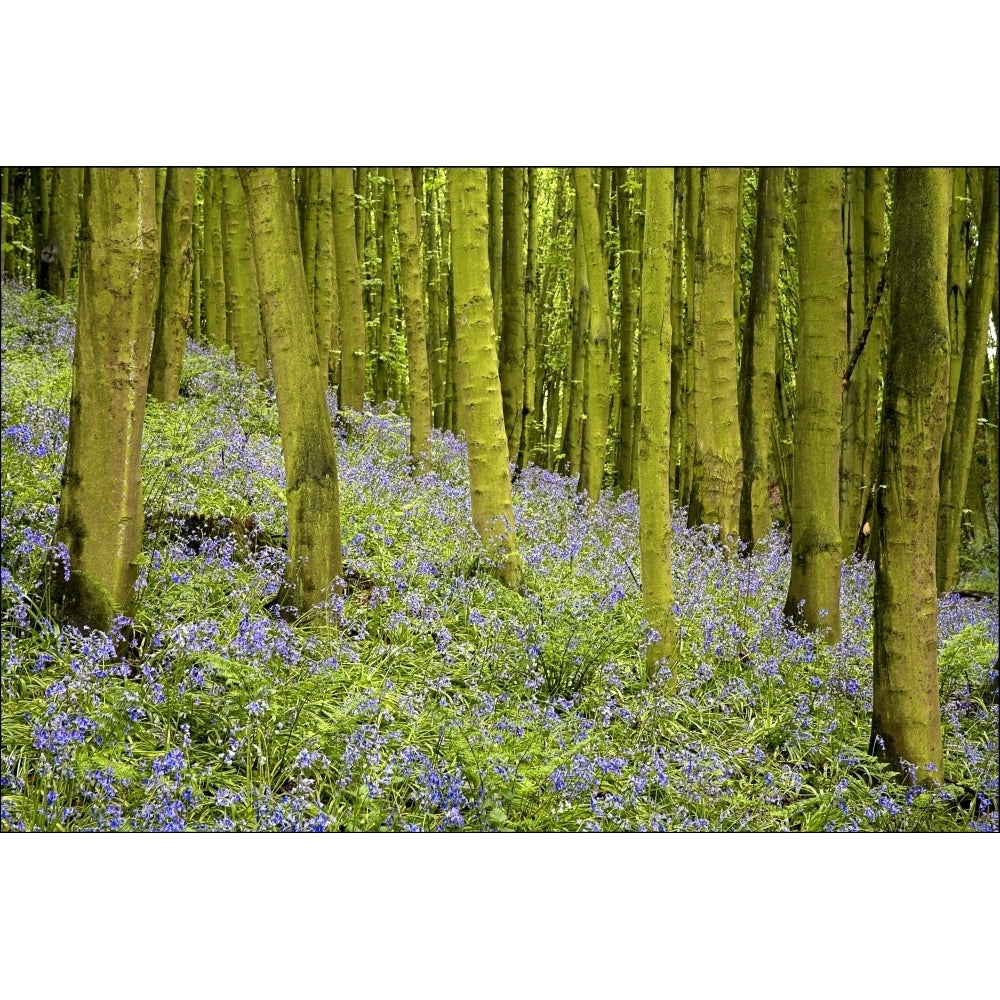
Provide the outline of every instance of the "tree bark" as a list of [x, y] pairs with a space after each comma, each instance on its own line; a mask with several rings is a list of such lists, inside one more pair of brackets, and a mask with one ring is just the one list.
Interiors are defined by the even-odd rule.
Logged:
[[764, 167], [760, 170], [757, 191], [756, 229], [746, 334], [743, 340], [739, 387], [740, 426], [743, 455], [743, 477], [740, 514], [740, 537], [751, 549], [769, 533], [772, 521], [769, 493], [769, 462], [774, 405], [778, 279], [782, 251], [784, 169]]
[[738, 536], [742, 470], [742, 455], [738, 420], [736, 331], [734, 309], [735, 237], [738, 215], [738, 170], [734, 168], [703, 168], [695, 265], [694, 300], [693, 388], [695, 423], [695, 451], [688, 525], [708, 524], [718, 526], [720, 542], [728, 548]]
[[358, 258], [355, 219], [355, 193], [352, 167], [335, 167], [333, 171], [333, 207], [336, 266], [336, 280], [341, 326], [341, 379], [338, 403], [340, 410], [363, 411], [365, 388], [366, 333], [360, 268]]
[[525, 229], [524, 222], [525, 190], [523, 168], [504, 167], [503, 172], [502, 199], [502, 292], [500, 348], [499, 361], [504, 420], [510, 454], [516, 456], [520, 440], [524, 406], [525, 324], [524, 276], [525, 272], [524, 257]]
[[460, 385], [462, 421], [467, 441], [472, 519], [493, 567], [506, 587], [517, 588], [523, 579], [523, 567], [516, 540], [509, 468], [509, 453], [504, 425], [490, 286], [489, 227], [487, 204], [487, 174], [483, 169], [454, 169], [450, 171], [450, 200], [457, 379]]
[[792, 513], [792, 567], [784, 614], [833, 643], [840, 640], [840, 588], [842, 559], [839, 520], [839, 476], [841, 384], [846, 357], [847, 274], [841, 222], [843, 171], [835, 168], [804, 168], [799, 173], [797, 214], [799, 279], [799, 329], [796, 366], [796, 403], [792, 463], [793, 492]]
[[655, 634], [647, 649], [647, 673], [651, 680], [659, 668], [672, 662], [677, 647], [671, 576], [671, 520], [670, 487], [672, 464], [669, 431], [672, 334], [670, 312], [670, 297], [674, 231], [673, 168], [649, 168], [647, 172], [642, 286], [644, 290], [641, 307], [640, 330], [643, 375], [640, 404], [641, 419], [638, 446], [639, 530], [643, 605], [647, 623]]
[[191, 275], [193, 263], [192, 248], [192, 224], [195, 188], [195, 168], [171, 168], [167, 171], [161, 239], [159, 292], [155, 321], [155, 329], [150, 366], [148, 392], [159, 401], [173, 405], [178, 400], [183, 362], [187, 338], [192, 332], [193, 324], [190, 312]]
[[429, 470], [429, 444], [431, 420], [430, 376], [428, 368], [423, 288], [420, 260], [420, 238], [412, 176], [408, 168], [395, 168], [393, 172], [396, 196], [401, 270], [401, 294], [407, 342], [409, 411], [410, 417], [410, 456], [419, 475]]
[[80, 203], [82, 172], [78, 167], [59, 167], [52, 170], [52, 181], [45, 244], [41, 251], [43, 281], [40, 287], [61, 300], [65, 300], [68, 294], [71, 271], [74, 261], [80, 216]]
[[948, 292], [947, 287], [950, 175], [944, 169], [900, 168], [895, 175], [890, 286], [890, 330], [879, 448], [877, 505], [880, 539], [875, 563], [873, 713], [870, 752], [900, 771], [904, 780], [931, 786], [941, 781], [942, 749], [937, 660], [937, 589], [935, 583], [935, 546], [939, 491], [938, 470], [948, 402], [949, 361]]
[[77, 625], [107, 631], [114, 615], [127, 609], [132, 599], [143, 528], [140, 469], [142, 436], [159, 259], [155, 196], [155, 172], [147, 169], [86, 169], [81, 240], [79, 303], [67, 450], [55, 540], [65, 544], [70, 558], [68, 581], [58, 570], [54, 577], [54, 595], [61, 617]]
[[620, 287], [619, 362], [620, 405], [618, 450], [616, 464], [616, 484], [622, 491], [632, 489], [633, 433], [635, 403], [634, 388], [634, 345], [638, 305], [634, 277], [637, 255], [634, 240], [634, 230], [630, 181], [627, 167], [616, 170], [617, 192], [617, 217], [619, 235]]
[[334, 437], [325, 395], [326, 377], [318, 353], [301, 251], [294, 191], [289, 168], [239, 169], [246, 199], [265, 328], [273, 369], [284, 460], [289, 530], [287, 575], [277, 603], [305, 611], [327, 599], [342, 571], [338, 484]]
[[233, 348], [237, 366], [254, 371], [261, 382], [268, 378], [264, 332], [261, 325], [260, 297], [246, 201], [237, 171], [226, 167], [222, 172], [223, 215], [223, 257], [226, 307], [227, 339]]
[[608, 434], [610, 395], [610, 305], [606, 265], [602, 246], [600, 216], [590, 168], [583, 167], [573, 170], [590, 296], [590, 320], [586, 352], [586, 378], [579, 490], [587, 493], [591, 500], [598, 500], [602, 488]]

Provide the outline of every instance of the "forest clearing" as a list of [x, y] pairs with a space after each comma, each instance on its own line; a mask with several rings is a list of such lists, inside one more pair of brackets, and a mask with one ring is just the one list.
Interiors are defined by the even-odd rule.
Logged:
[[[989, 170], [772, 169], [164, 170], [4, 168], [2, 327], [2, 830], [7, 831], [998, 831], [996, 340], [997, 175]], [[29, 206], [45, 192], [45, 222]]]

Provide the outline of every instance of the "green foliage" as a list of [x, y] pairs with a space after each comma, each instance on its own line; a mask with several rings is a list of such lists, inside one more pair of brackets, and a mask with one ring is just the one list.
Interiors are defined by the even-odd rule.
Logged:
[[[283, 472], [273, 400], [263, 387], [212, 352], [190, 345], [180, 404], [148, 410], [144, 452], [147, 519], [134, 617], [117, 621], [109, 635], [65, 629], [52, 621], [34, 588], [55, 520], [69, 381], [69, 349], [40, 348], [40, 330], [8, 340], [7, 318], [30, 327], [5, 287], [3, 382], [2, 830], [754, 830], [948, 830], [997, 828], [996, 711], [983, 696], [997, 651], [995, 602], [942, 602], [941, 682], [946, 745], [944, 785], [934, 792], [903, 791], [867, 753], [871, 708], [871, 566], [850, 560], [844, 568], [844, 643], [828, 648], [788, 628], [779, 613], [788, 579], [783, 539], [774, 535], [747, 560], [726, 559], [704, 532], [676, 526], [673, 557], [680, 645], [669, 693], [665, 673], [647, 685], [633, 494], [582, 502], [568, 480], [528, 467], [515, 484], [515, 511], [526, 568], [526, 590], [515, 594], [476, 568], [485, 559], [469, 516], [465, 451], [452, 435], [434, 435], [430, 472], [413, 477], [404, 419], [367, 412], [338, 442], [345, 577], [343, 590], [308, 618], [289, 624], [271, 606], [284, 572]], [[251, 515], [263, 530], [243, 531]]]

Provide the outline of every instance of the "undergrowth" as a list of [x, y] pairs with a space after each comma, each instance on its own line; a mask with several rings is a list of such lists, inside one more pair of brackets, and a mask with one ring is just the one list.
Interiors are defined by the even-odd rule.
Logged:
[[997, 600], [948, 598], [939, 605], [940, 676], [945, 746], [944, 783], [933, 792], [902, 788], [867, 752], [871, 710], [871, 567], [851, 559], [842, 570], [843, 641], [830, 648], [789, 627], [781, 613], [789, 571], [785, 540], [776, 532], [750, 558], [726, 559], [707, 532], [675, 522], [673, 564], [680, 647], [673, 694], [661, 676], [646, 684], [635, 494], [582, 500], [566, 478], [529, 467], [514, 483], [515, 516], [526, 567], [524, 592], [510, 592], [476, 569], [482, 554], [470, 519], [463, 443], [435, 432], [430, 472], [411, 475], [404, 419], [369, 411], [337, 439], [345, 577], [340, 593], [305, 619], [291, 624], [269, 610], [285, 561], [284, 479], [274, 400], [270, 389], [207, 348], [189, 345], [179, 405], [148, 404], [143, 457], [146, 528], [134, 615], [117, 621], [110, 636], [61, 627], [50, 616], [41, 581], [56, 517], [68, 422], [72, 329], [68, 315], [41, 296], [3, 287], [2, 520], [2, 829], [7, 830], [714, 830], [997, 830], [997, 709], [988, 696], [997, 652]]

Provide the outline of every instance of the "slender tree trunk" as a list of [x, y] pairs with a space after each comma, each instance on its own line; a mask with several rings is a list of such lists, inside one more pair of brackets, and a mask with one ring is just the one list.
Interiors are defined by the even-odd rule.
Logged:
[[66, 544], [70, 562], [69, 580], [58, 570], [54, 577], [55, 599], [63, 617], [74, 624], [107, 631], [115, 613], [128, 609], [137, 576], [143, 526], [140, 471], [141, 445], [159, 259], [155, 198], [155, 172], [147, 169], [89, 169], [85, 172], [78, 317], [68, 439], [55, 541]]
[[381, 297], [374, 378], [374, 397], [376, 404], [381, 405], [389, 398], [391, 375], [391, 358], [393, 323], [396, 312], [395, 289], [392, 258], [392, 214], [393, 192], [391, 180], [385, 177], [382, 189], [382, 205], [379, 249], [381, 261]]
[[431, 390], [433, 426], [441, 430], [444, 426], [444, 410], [447, 343], [442, 330], [440, 247], [438, 231], [438, 215], [435, 177], [435, 183], [424, 183], [424, 209], [422, 219], [422, 235], [427, 275], [427, 323], [428, 357]]
[[528, 223], [524, 289], [524, 320], [525, 342], [524, 387], [520, 440], [516, 466], [522, 470], [534, 457], [535, 442], [538, 436], [538, 421], [541, 414], [535, 403], [538, 382], [536, 308], [538, 202], [537, 195], [537, 168], [528, 167], [527, 172], [527, 205]]
[[673, 168], [650, 168], [647, 172], [645, 215], [646, 219], [642, 282], [643, 290], [640, 325], [643, 378], [640, 405], [641, 419], [638, 448], [639, 526], [643, 605], [647, 623], [655, 634], [647, 649], [647, 674], [652, 679], [659, 667], [672, 661], [676, 648], [676, 623], [672, 608], [670, 486], [672, 466], [669, 426], [672, 333], [670, 315], [670, 296], [674, 230]]
[[727, 545], [738, 536], [742, 470], [742, 456], [738, 422], [736, 330], [733, 307], [735, 268], [734, 246], [738, 212], [737, 168], [703, 168], [695, 272], [694, 306], [695, 316], [694, 340], [695, 452], [691, 501], [688, 516], [689, 525], [705, 524], [718, 525], [721, 544]]
[[973, 454], [973, 447], [980, 408], [990, 307], [997, 276], [998, 250], [998, 172], [990, 169], [985, 179], [975, 270], [968, 302], [957, 394], [951, 426], [951, 438], [943, 451], [940, 478], [940, 501], [937, 527], [936, 564], [938, 592], [943, 593], [957, 588], [959, 572], [959, 548], [963, 509]]
[[934, 566], [939, 484], [937, 475], [947, 411], [949, 374], [948, 292], [947, 287], [950, 172], [942, 169], [902, 168], [896, 170], [892, 226], [891, 299], [889, 353], [885, 381], [879, 453], [877, 504], [880, 539], [875, 563], [873, 720], [869, 752], [902, 772], [904, 780], [932, 786], [941, 781], [942, 749], [937, 660], [937, 592]]
[[684, 241], [683, 236], [686, 205], [686, 193], [685, 172], [675, 170], [674, 245], [672, 268], [671, 315], [672, 336], [671, 357], [671, 384], [670, 441], [672, 453], [671, 480], [671, 494], [673, 502], [680, 503], [681, 470], [683, 455], [683, 445], [687, 399], [686, 372], [684, 352]]
[[204, 255], [203, 265], [204, 301], [206, 331], [209, 342], [222, 352], [227, 346], [227, 325], [224, 271], [223, 222], [224, 199], [222, 185], [222, 170], [218, 168], [209, 168], [206, 173], [203, 203]]
[[52, 169], [52, 181], [45, 244], [41, 251], [43, 282], [41, 287], [55, 297], [65, 301], [68, 294], [71, 270], [74, 262], [80, 215], [80, 199], [82, 179], [82, 169], [74, 167], [61, 167]]
[[260, 302], [247, 207], [239, 176], [234, 168], [224, 168], [222, 176], [223, 202], [223, 254], [227, 324], [227, 338], [233, 347], [237, 366], [255, 371], [261, 381], [267, 380], [266, 352], [261, 321]]
[[426, 330], [420, 260], [420, 235], [411, 173], [408, 168], [395, 168], [393, 172], [396, 193], [401, 270], [401, 293], [407, 341], [409, 409], [410, 417], [410, 454], [418, 473], [422, 474], [429, 469], [429, 442], [431, 421], [430, 379], [427, 361]]
[[634, 348], [638, 301], [635, 291], [634, 273], [636, 265], [630, 184], [627, 168], [617, 168], [617, 205], [620, 252], [620, 294], [619, 373], [621, 401], [619, 423], [620, 429], [616, 467], [617, 486], [624, 491], [632, 488], [633, 445], [633, 431], [635, 402], [634, 391]]
[[337, 467], [331, 420], [325, 397], [326, 375], [318, 353], [301, 251], [291, 170], [270, 168], [240, 169], [240, 176], [246, 197], [266, 333], [272, 362], [284, 459], [289, 528], [287, 577], [277, 602], [305, 611], [328, 598], [342, 570]]
[[503, 168], [491, 167], [488, 171], [489, 252], [490, 256], [491, 288], [493, 299], [493, 309], [494, 329], [499, 337], [502, 326], [502, 282], [503, 220]]
[[341, 410], [363, 411], [365, 389], [366, 333], [360, 269], [358, 260], [353, 171], [351, 167], [336, 167], [333, 171], [333, 203], [336, 279], [341, 325], [341, 379], [338, 403]]
[[798, 201], [799, 326], [796, 372], [796, 407], [793, 450], [792, 569], [784, 613], [832, 643], [840, 640], [840, 586], [842, 558], [839, 525], [839, 453], [842, 374], [846, 363], [845, 334], [847, 300], [847, 278], [841, 219], [843, 172], [835, 168], [803, 168], [799, 174]]
[[685, 179], [685, 207], [684, 250], [687, 267], [686, 282], [684, 336], [685, 386], [686, 388], [682, 461], [678, 499], [680, 506], [688, 508], [688, 519], [691, 524], [691, 507], [693, 500], [697, 422], [696, 413], [697, 395], [694, 374], [695, 314], [695, 288], [699, 279], [696, 262], [701, 192], [701, 171], [697, 168], [687, 168]]
[[195, 168], [171, 168], [167, 170], [163, 221], [160, 240], [161, 250], [160, 282], [149, 376], [148, 393], [159, 401], [172, 404], [178, 401], [183, 361], [187, 338], [191, 334], [193, 325], [190, 309], [192, 258], [192, 219], [194, 207]]
[[586, 351], [590, 318], [590, 295], [582, 233], [578, 213], [574, 234], [573, 289], [570, 316], [571, 329], [567, 361], [568, 386], [566, 392], [564, 424], [561, 448], [563, 472], [573, 478], [579, 478], [581, 465], [584, 412], [584, 385], [586, 365]]
[[[842, 390], [839, 505], [842, 554], [845, 558], [855, 550], [856, 536], [861, 525], [867, 492], [864, 471], [869, 461], [869, 453], [874, 447], [873, 424], [865, 419], [867, 412], [876, 406], [876, 398], [867, 396], [870, 383], [863, 374], [857, 380], [853, 378]], [[846, 356], [850, 358], [862, 333], [865, 316], [865, 281], [864, 232], [865, 172], [863, 168], [849, 167], [845, 170], [844, 193], [842, 207], [842, 228], [846, 259], [847, 277]], [[867, 363], [871, 361], [873, 354], [862, 353], [862, 359]]]
[[943, 445], [945, 451], [950, 450], [954, 412], [957, 398], [966, 328], [967, 298], [969, 290], [969, 253], [971, 241], [969, 203], [967, 180], [969, 172], [965, 167], [952, 169], [951, 202], [949, 224], [948, 288], [950, 348], [951, 356], [948, 410]]
[[783, 235], [783, 168], [761, 168], [758, 181], [755, 244], [746, 333], [742, 345], [742, 360], [739, 385], [740, 426], [743, 451], [743, 477], [740, 520], [740, 537], [751, 549], [767, 535], [771, 527], [771, 512], [769, 494], [769, 461], [774, 404], [778, 281]]
[[503, 169], [502, 212], [502, 294], [500, 349], [499, 361], [504, 420], [510, 455], [517, 455], [523, 418], [524, 400], [525, 331], [524, 260], [525, 227], [524, 222], [525, 192], [523, 167], [509, 168]]
[[332, 168], [314, 168], [317, 176], [316, 191], [316, 229], [313, 256], [313, 316], [321, 367], [325, 370], [328, 384], [339, 385], [339, 374], [337, 366], [339, 359], [339, 316], [336, 283], [336, 268], [333, 238]]
[[590, 296], [590, 321], [586, 353], [585, 415], [583, 426], [579, 489], [595, 501], [599, 498], [602, 486], [608, 434], [610, 395], [610, 310], [606, 264], [601, 244], [601, 224], [590, 168], [574, 168], [574, 178]]
[[524, 572], [517, 548], [509, 471], [509, 454], [503, 416], [490, 287], [489, 232], [486, 171], [479, 169], [451, 169], [450, 202], [458, 380], [461, 387], [462, 419], [467, 441], [472, 519], [488, 555], [505, 586], [518, 588]]

